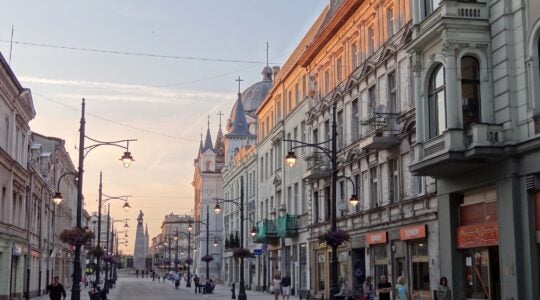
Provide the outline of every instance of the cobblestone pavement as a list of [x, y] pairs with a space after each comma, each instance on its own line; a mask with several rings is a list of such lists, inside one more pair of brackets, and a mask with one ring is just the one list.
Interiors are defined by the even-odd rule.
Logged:
[[[110, 290], [108, 297], [111, 300], [132, 300], [160, 299], [164, 300], [175, 299], [199, 299], [203, 300], [210, 299], [231, 299], [231, 288], [223, 285], [217, 285], [213, 294], [195, 294], [195, 290], [194, 286], [190, 288], [185, 287], [186, 282], [182, 281], [180, 287], [176, 289], [171, 281], [163, 282], [153, 281], [149, 278], [138, 278], [128, 275], [123, 275], [118, 279], [116, 288]], [[259, 300], [267, 299], [269, 300], [274, 299], [273, 295], [265, 293], [252, 291], [246, 291], [248, 300], [255, 299]], [[89, 300], [88, 288], [82, 288], [81, 295], [81, 300]], [[42, 300], [49, 299], [47, 295], [31, 299]], [[70, 299], [70, 290], [66, 289], [68, 294], [66, 299]], [[298, 300], [297, 297], [291, 296], [289, 300]], [[236, 296], [238, 296], [238, 288], [236, 288]], [[283, 300], [280, 296], [279, 300]]]

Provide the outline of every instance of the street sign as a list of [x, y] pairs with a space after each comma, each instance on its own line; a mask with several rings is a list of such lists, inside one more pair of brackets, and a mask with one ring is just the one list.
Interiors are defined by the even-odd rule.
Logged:
[[253, 251], [253, 255], [255, 256], [259, 256], [263, 254], [263, 249], [254, 249]]

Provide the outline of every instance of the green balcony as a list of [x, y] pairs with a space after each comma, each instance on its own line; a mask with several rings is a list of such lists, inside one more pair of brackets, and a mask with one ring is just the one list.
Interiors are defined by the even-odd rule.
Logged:
[[279, 217], [278, 221], [278, 234], [280, 238], [294, 237], [297, 236], [298, 232], [298, 217], [295, 215], [288, 215], [287, 213], [287, 215]]
[[270, 220], [266, 219], [266, 220], [261, 221], [258, 225], [256, 237], [256, 242], [261, 243], [270, 243], [274, 242], [278, 239], [279, 239], [276, 221], [274, 220]]

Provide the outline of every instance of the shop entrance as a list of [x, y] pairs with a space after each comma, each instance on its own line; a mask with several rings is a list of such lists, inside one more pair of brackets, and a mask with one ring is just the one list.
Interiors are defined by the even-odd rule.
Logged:
[[461, 251], [462, 255], [462, 269], [464, 273], [463, 276], [464, 297], [467, 299], [483, 299], [496, 300], [500, 299], [500, 287], [499, 252], [498, 246], [488, 247], [466, 249]]

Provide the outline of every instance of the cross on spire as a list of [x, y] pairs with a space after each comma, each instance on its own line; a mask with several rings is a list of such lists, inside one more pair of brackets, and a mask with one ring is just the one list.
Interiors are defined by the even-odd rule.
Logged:
[[224, 115], [221, 110], [220, 110], [218, 114], [217, 114], [219, 117], [219, 127], [221, 127], [221, 117]]
[[240, 94], [241, 88], [241, 82], [243, 81], [240, 76], [236, 79], [234, 80], [238, 82], [238, 94]]

